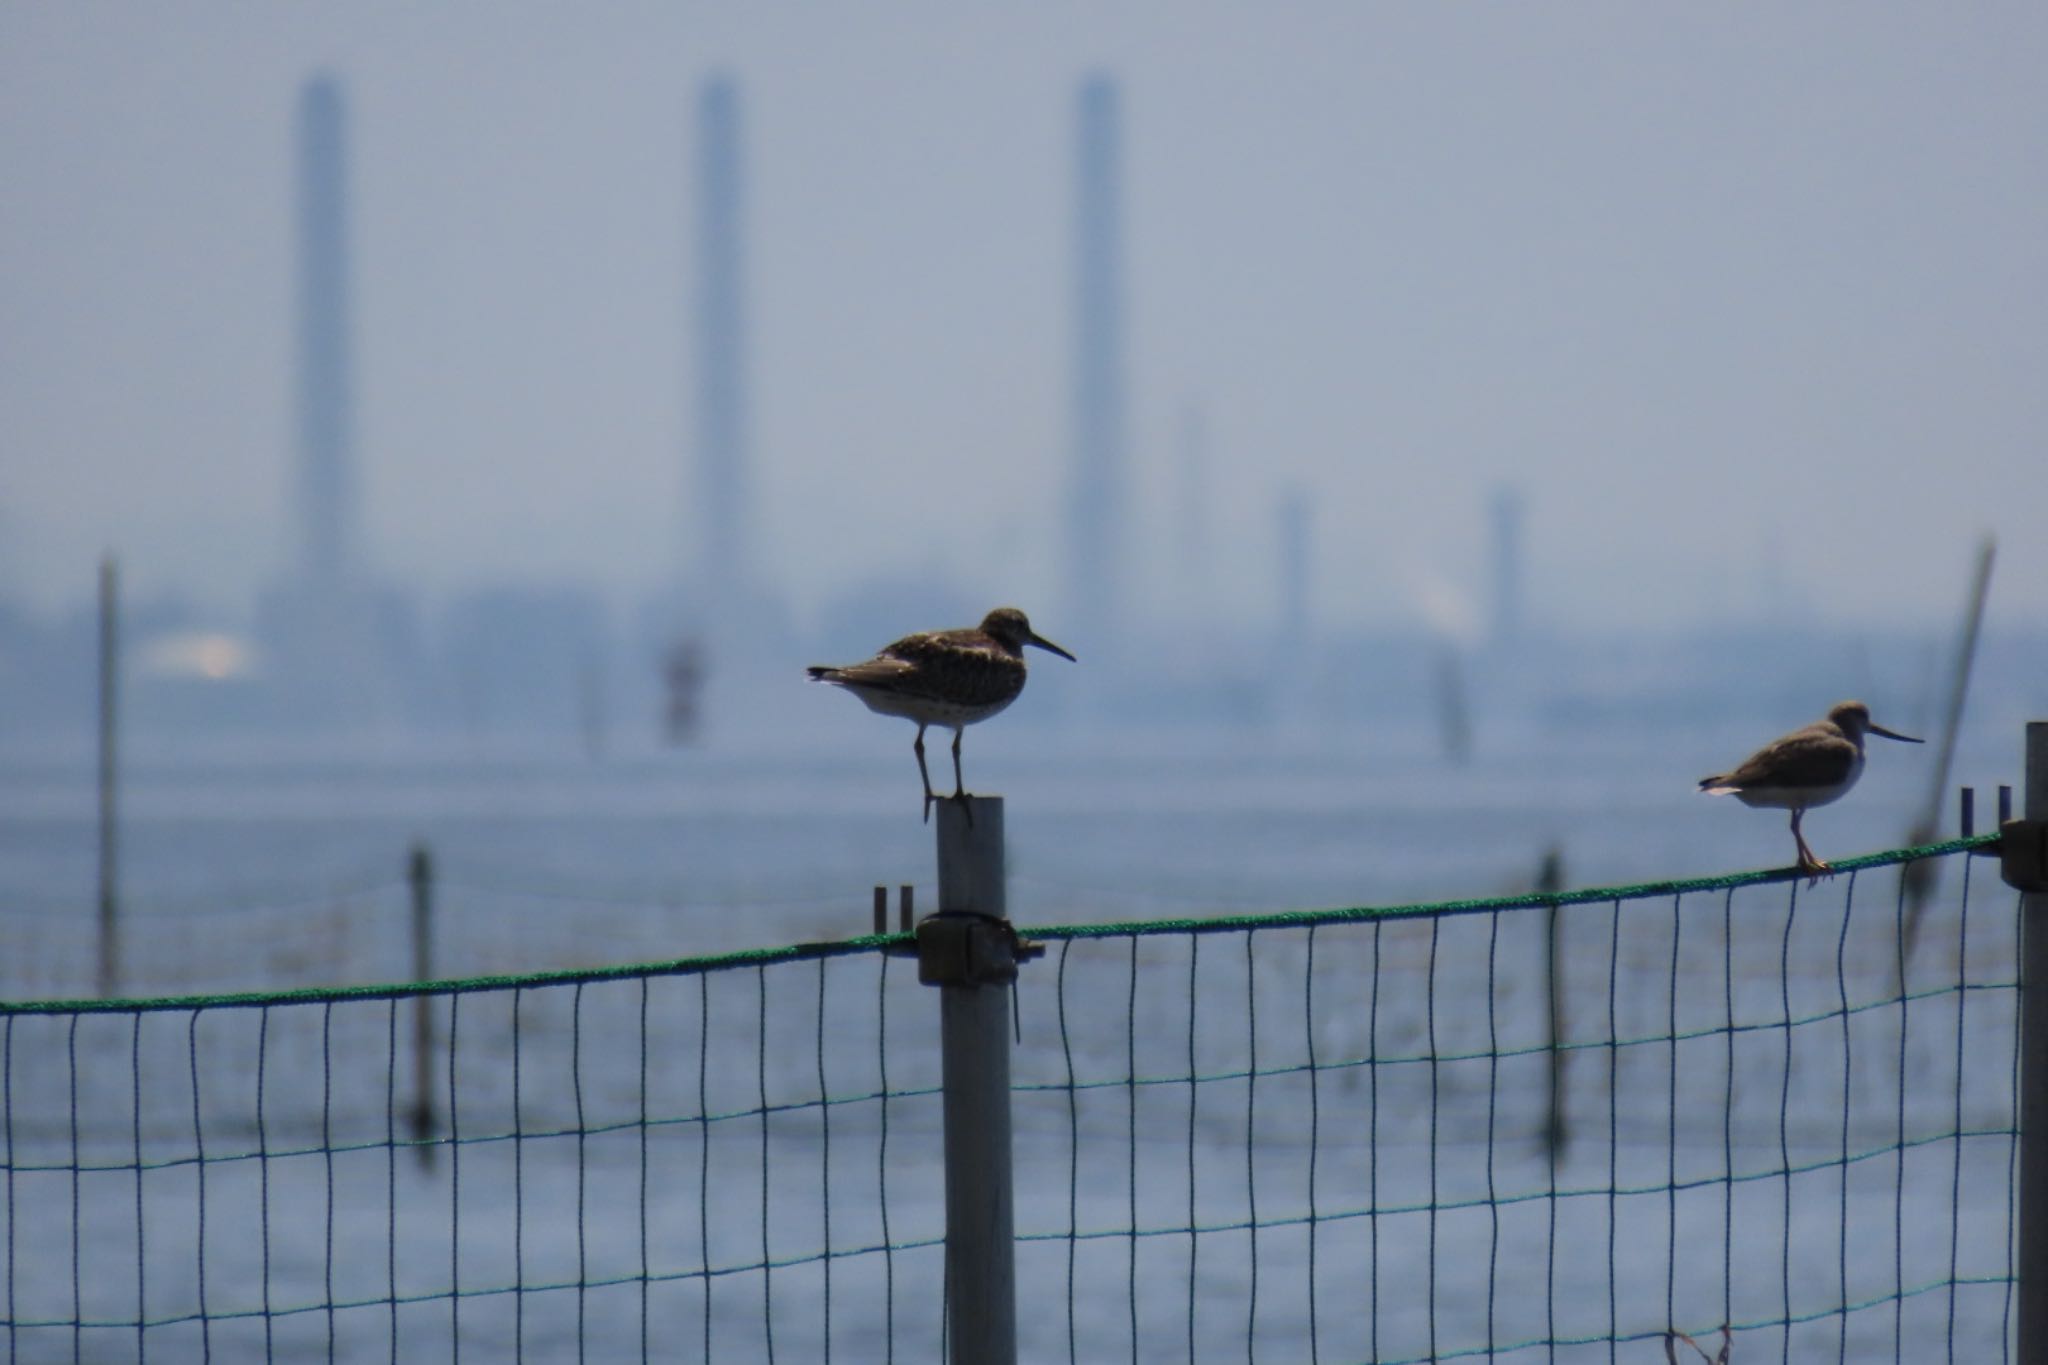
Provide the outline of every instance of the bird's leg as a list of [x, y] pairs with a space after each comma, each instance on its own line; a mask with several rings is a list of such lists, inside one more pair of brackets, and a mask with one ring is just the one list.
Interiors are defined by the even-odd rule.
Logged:
[[930, 784], [926, 765], [924, 737], [926, 726], [921, 723], [913, 746], [918, 762], [923, 783], [923, 821], [929, 824], [929, 817], [932, 804], [936, 798]]
[[1790, 825], [1796, 841], [1798, 853], [1798, 871], [1808, 876], [1810, 886], [1817, 883], [1821, 876], [1832, 872], [1831, 866], [1816, 857], [1806, 843], [1800, 829], [1804, 809], [1796, 809], [1791, 813]]
[[971, 828], [973, 822], [971, 802], [967, 800], [961, 773], [961, 746], [964, 727], [956, 727], [951, 749], [956, 778], [956, 789], [953, 799], [962, 803], [962, 809]]

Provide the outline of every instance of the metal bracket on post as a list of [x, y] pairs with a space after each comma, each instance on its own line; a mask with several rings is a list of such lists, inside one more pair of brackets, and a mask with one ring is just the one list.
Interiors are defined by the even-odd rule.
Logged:
[[960, 986], [1006, 985], [1016, 980], [1018, 963], [1043, 955], [1044, 945], [1021, 939], [1009, 921], [973, 911], [942, 910], [916, 925], [920, 983], [925, 985]]
[[2048, 893], [2048, 820], [2013, 819], [2003, 823], [1995, 850], [2000, 860], [2001, 875], [2006, 884], [2018, 890], [2033, 894]]
[[1012, 1365], [1017, 1357], [1010, 1090], [1010, 991], [1020, 961], [1037, 954], [1019, 940], [1006, 918], [1002, 798], [969, 796], [939, 800], [936, 832], [940, 910], [916, 925], [919, 980], [940, 988], [946, 1230], [947, 1335], [950, 1360], [977, 1365]]

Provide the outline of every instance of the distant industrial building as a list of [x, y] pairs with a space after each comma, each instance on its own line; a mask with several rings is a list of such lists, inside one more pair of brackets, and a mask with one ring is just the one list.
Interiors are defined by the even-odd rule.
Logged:
[[753, 393], [747, 279], [747, 151], [741, 88], [733, 76], [720, 72], [705, 77], [693, 107], [691, 286], [687, 312], [691, 351], [690, 400], [676, 573], [646, 605], [637, 622], [635, 676], [624, 693], [643, 696], [639, 683], [651, 683], [658, 695], [656, 724], [674, 743], [687, 742], [747, 711], [759, 691], [754, 681], [772, 659], [785, 664], [790, 632], [784, 604], [770, 588], [760, 559], [754, 485]]
[[416, 623], [402, 600], [374, 585], [361, 549], [359, 460], [356, 446], [346, 100], [338, 79], [322, 72], [303, 86], [297, 107], [293, 201], [297, 240], [295, 301], [295, 469], [291, 563], [258, 602], [257, 636], [280, 713], [306, 723], [351, 725], [395, 718], [404, 708], [404, 662], [417, 657]]
[[698, 99], [695, 336], [695, 442], [694, 515], [690, 520], [695, 539], [691, 593], [719, 634], [746, 608], [757, 584], [750, 487], [751, 429], [745, 277], [744, 149], [738, 88], [731, 77], [721, 74], [706, 79]]
[[351, 581], [357, 568], [357, 486], [347, 193], [346, 108], [337, 79], [323, 74], [306, 83], [299, 101], [294, 203], [298, 243], [295, 277], [296, 386], [294, 415], [298, 449], [296, 494], [298, 578], [303, 586], [334, 590]]
[[1122, 243], [1122, 169], [1120, 98], [1115, 82], [1098, 73], [1083, 80], [1078, 93], [1074, 221], [1074, 343], [1072, 385], [1072, 458], [1067, 515], [1066, 591], [1061, 625], [1082, 654], [1112, 649], [1127, 607], [1126, 560], [1128, 467]]

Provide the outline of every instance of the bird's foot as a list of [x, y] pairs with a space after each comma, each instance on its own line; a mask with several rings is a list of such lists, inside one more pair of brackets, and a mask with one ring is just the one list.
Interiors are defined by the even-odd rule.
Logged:
[[956, 790], [951, 799], [959, 803], [969, 829], [973, 827], [974, 822], [973, 815], [972, 798], [956, 782]]
[[1827, 863], [1814, 856], [1809, 852], [1803, 852], [1796, 864], [1798, 873], [1807, 877], [1809, 888], [1816, 886], [1823, 877], [1832, 876], [1835, 870]]
[[931, 811], [934, 803], [937, 798], [935, 793], [927, 787], [923, 796], [922, 818], [924, 824], [929, 824]]

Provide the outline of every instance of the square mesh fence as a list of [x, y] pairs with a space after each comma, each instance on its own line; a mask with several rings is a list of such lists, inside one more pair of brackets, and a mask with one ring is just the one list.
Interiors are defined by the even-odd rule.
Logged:
[[[1049, 946], [1019, 979], [1013, 1085], [1020, 1358], [1034, 1360], [1592, 1361], [1661, 1359], [1672, 1330], [1742, 1360], [2000, 1360], [2011, 1353], [2018, 1049], [2016, 899], [1955, 845], [1870, 858], [1815, 888], [1762, 876], [1515, 901], [1024, 931]], [[9, 1361], [192, 1359], [917, 1361], [942, 1357], [946, 1309], [937, 1001], [893, 937], [618, 970], [468, 981], [445, 986], [0, 1007], [0, 1160], [4, 1160], [4, 1332]], [[1940, 866], [1941, 888], [1908, 933], [1907, 869]]]

